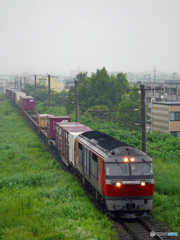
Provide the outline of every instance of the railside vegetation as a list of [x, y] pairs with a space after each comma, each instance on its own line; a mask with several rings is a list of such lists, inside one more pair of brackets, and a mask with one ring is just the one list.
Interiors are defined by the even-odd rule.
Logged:
[[1, 95], [0, 102], [0, 188], [0, 239], [8, 240], [25, 239], [30, 240], [34, 239], [41, 240], [46, 240], [91, 239], [116, 239], [117, 232], [112, 227], [111, 221], [97, 209], [91, 201], [91, 197], [87, 196], [76, 177], [61, 169], [58, 162], [46, 150], [45, 146], [39, 140], [36, 134], [28, 127], [26, 123], [17, 112], [15, 107], [11, 104], [10, 100], [5, 100]]
[[[176, 138], [168, 134], [155, 133], [147, 132], [147, 154], [153, 158], [154, 177], [155, 183], [155, 190], [153, 206], [152, 214], [155, 219], [160, 221], [174, 231], [178, 232], [180, 235], [180, 138]], [[120, 128], [118, 124], [110, 121], [101, 121], [96, 119], [94, 120], [88, 116], [83, 115], [79, 111], [79, 122], [80, 122], [95, 130], [98, 130], [106, 133], [139, 149], [142, 149], [141, 135], [140, 131], [134, 128], [136, 130], [131, 130], [124, 128]], [[38, 104], [38, 108], [41, 113], [45, 112], [50, 113], [56, 115], [64, 110], [63, 106], [59, 108], [58, 112], [56, 111], [56, 107], [52, 107], [50, 112], [48, 108], [46, 103], [45, 109], [41, 112], [41, 108]], [[75, 117], [74, 113], [70, 114], [71, 120], [75, 122]], [[67, 115], [65, 111], [65, 115]]]

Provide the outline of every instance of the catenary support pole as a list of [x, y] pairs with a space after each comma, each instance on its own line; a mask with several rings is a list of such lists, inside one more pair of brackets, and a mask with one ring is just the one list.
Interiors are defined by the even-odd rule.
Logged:
[[48, 80], [49, 94], [49, 110], [51, 110], [51, 102], [50, 89], [50, 75], [48, 73]]
[[18, 89], [18, 76], [17, 78], [17, 91]]
[[24, 89], [25, 87], [26, 81], [26, 77], [24, 77]]
[[145, 97], [145, 85], [140, 85], [141, 93], [141, 110], [142, 126], [142, 151], [146, 153], [146, 112]]
[[22, 89], [22, 85], [21, 76], [20, 79], [20, 91]]
[[75, 78], [75, 84], [76, 98], [76, 122], [78, 122], [78, 82]]
[[36, 75], [34, 75], [35, 77], [35, 100], [36, 102], [37, 98], [36, 95], [37, 97], [36, 88]]

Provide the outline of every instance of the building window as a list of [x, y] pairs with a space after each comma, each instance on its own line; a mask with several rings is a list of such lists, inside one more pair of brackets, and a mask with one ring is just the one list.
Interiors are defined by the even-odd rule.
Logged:
[[169, 93], [169, 88], [165, 87], [165, 93]]
[[159, 87], [155, 87], [155, 92], [157, 93], [161, 93], [161, 88]]
[[148, 108], [148, 111], [150, 115], [151, 113], [151, 108]]
[[151, 97], [147, 97], [146, 100], [147, 103], [151, 103]]
[[177, 91], [177, 89], [175, 88], [171, 88], [171, 93], [169, 94], [174, 95], [176, 95]]
[[170, 121], [180, 121], [180, 112], [170, 112]]
[[97, 154], [96, 156], [93, 152], [92, 157], [92, 173], [94, 177], [98, 179], [98, 159]]
[[178, 91], [178, 95], [180, 96], [180, 88]]
[[180, 131], [171, 131], [170, 134], [175, 137], [180, 137]]
[[46, 79], [40, 79], [39, 77], [39, 84], [44, 85], [46, 84]]

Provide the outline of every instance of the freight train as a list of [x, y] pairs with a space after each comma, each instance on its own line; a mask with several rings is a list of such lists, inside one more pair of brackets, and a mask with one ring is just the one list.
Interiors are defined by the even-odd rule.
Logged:
[[45, 114], [39, 114], [35, 110], [35, 99], [16, 89], [5, 89], [6, 96], [11, 99], [27, 118], [29, 122], [33, 125], [38, 134], [46, 140], [51, 147], [57, 150], [62, 160], [74, 173], [77, 177], [81, 179], [82, 184], [90, 190], [96, 200], [103, 204], [103, 207], [105, 211], [123, 218], [135, 218], [150, 212], [153, 203], [154, 181], [153, 174], [152, 159], [145, 153], [131, 146], [100, 131], [95, 131], [88, 127], [78, 122], [72, 122], [69, 116], [56, 116]]

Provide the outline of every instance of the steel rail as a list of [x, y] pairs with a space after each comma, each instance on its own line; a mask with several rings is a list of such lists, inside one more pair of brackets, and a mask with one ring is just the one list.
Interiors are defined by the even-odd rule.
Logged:
[[[131, 227], [122, 219], [118, 219], [120, 223], [134, 238], [134, 239], [139, 240], [143, 240], [145, 239], [140, 236], [138, 235], [137, 234], [133, 229], [133, 226]], [[135, 222], [134, 220], [134, 223], [138, 223], [145, 228], [145, 231], [146, 229], [149, 233], [153, 231], [154, 233], [154, 230], [145, 223], [141, 218], [137, 218]], [[151, 238], [149, 234], [149, 236], [152, 240], [153, 239], [163, 240], [160, 236], [156, 235], [152, 237]]]
[[128, 233], [129, 231], [131, 235], [137, 240], [143, 240], [139, 238], [135, 233], [123, 220], [119, 219], [119, 221], [123, 227], [127, 230], [128, 230]]
[[[139, 220], [144, 227], [149, 230], [149, 232], [155, 231], [145, 223], [142, 219], [143, 218], [139, 218]], [[154, 237], [159, 240], [163, 240], [160, 236], [156, 235]]]

